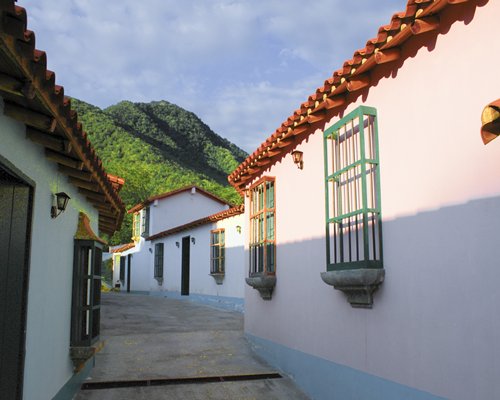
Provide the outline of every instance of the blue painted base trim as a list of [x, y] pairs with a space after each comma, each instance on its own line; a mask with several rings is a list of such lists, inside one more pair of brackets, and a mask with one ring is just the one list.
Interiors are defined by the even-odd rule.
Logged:
[[70, 378], [67, 383], [63, 386], [52, 400], [67, 400], [72, 399], [79, 390], [84, 381], [86, 380], [95, 364], [95, 357], [93, 357], [87, 361], [84, 368]]
[[279, 369], [291, 377], [302, 390], [314, 400], [330, 400], [334, 399], [347, 400], [444, 400], [444, 398], [391, 381], [342, 365], [286, 347], [276, 343], [253, 335], [245, 334], [252, 345], [254, 351], [274, 367]]
[[168, 291], [162, 292], [150, 292], [150, 295], [176, 299], [180, 300], [184, 300], [191, 301], [203, 304], [214, 307], [220, 309], [239, 312], [244, 314], [244, 299], [242, 298], [220, 296], [208, 295], [194, 294], [194, 293], [187, 296], [181, 295], [180, 292]]

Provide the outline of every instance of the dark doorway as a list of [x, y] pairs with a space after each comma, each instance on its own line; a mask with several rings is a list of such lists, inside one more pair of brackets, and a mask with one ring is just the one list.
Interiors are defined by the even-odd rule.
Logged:
[[28, 277], [29, 273], [29, 260], [33, 188], [0, 165], [0, 288], [0, 389], [1, 397], [7, 399], [22, 399], [22, 393], [24, 362]]
[[132, 256], [133, 255], [129, 254], [127, 260], [127, 292], [130, 292], [131, 282], [131, 266]]
[[190, 236], [182, 237], [182, 267], [181, 290], [181, 295], [189, 295], [190, 268]]

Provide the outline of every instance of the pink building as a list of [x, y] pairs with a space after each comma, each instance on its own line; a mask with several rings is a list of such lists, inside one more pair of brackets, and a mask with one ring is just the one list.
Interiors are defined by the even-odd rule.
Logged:
[[497, 334], [500, 330], [500, 247], [497, 240], [500, 234], [500, 142], [484, 143], [499, 135], [500, 75], [496, 70], [500, 57], [491, 42], [500, 32], [500, 3], [493, 1], [458, 0], [408, 1], [406, 11], [394, 15], [387, 25], [310, 96], [228, 179], [246, 197], [245, 214], [248, 224], [246, 247], [248, 277], [245, 298], [245, 332], [264, 358], [291, 375], [313, 399], [500, 399], [500, 348]]

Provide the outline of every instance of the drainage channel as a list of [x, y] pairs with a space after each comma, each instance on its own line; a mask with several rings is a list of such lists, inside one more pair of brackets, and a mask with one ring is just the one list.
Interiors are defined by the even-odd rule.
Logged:
[[156, 386], [174, 385], [191, 384], [216, 383], [225, 382], [248, 381], [254, 380], [275, 379], [283, 378], [279, 373], [263, 373], [261, 374], [227, 375], [223, 376], [208, 376], [196, 377], [174, 378], [166, 378], [144, 379], [133, 380], [113, 381], [89, 382], [83, 383], [80, 390], [93, 390], [117, 388]]

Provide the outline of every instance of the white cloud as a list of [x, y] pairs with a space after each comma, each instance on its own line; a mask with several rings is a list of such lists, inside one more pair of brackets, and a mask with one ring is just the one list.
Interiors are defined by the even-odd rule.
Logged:
[[18, 4], [27, 8], [29, 28], [36, 31], [37, 48], [48, 51], [48, 67], [56, 72], [58, 84], [64, 85], [67, 94], [103, 107], [125, 99], [134, 101], [167, 100], [196, 113], [221, 135], [251, 151], [279, 126], [341, 63], [375, 34], [378, 26], [389, 21], [392, 13], [405, 8], [406, 0], [353, 0], [349, 2], [337, 0], [290, 0], [285, 3], [277, 0], [141, 0], [20, 0]]

